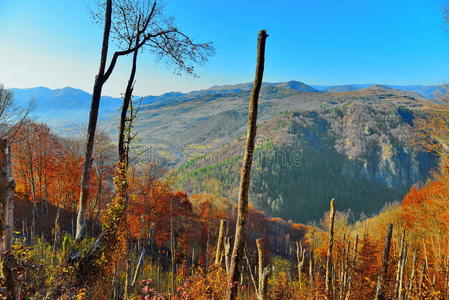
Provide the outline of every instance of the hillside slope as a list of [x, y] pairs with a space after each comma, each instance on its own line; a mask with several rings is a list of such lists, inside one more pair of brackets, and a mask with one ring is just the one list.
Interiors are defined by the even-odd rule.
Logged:
[[[136, 128], [143, 144], [151, 147], [154, 153], [158, 153], [165, 157], [170, 165], [178, 165], [198, 155], [203, 154], [232, 141], [245, 132], [246, 128], [247, 105], [250, 92], [250, 85], [240, 85], [215, 88], [206, 91], [201, 91], [182, 96], [163, 105], [158, 102], [143, 105], [138, 117]], [[336, 107], [350, 101], [361, 101], [367, 104], [387, 98], [389, 102], [408, 107], [418, 107], [430, 102], [412, 92], [396, 90], [385, 86], [374, 86], [347, 92], [322, 93], [295, 81], [282, 84], [267, 84], [262, 87], [261, 92], [258, 119], [260, 123], [268, 120], [278, 114], [286, 111], [313, 110]], [[116, 124], [116, 119], [110, 124]]]
[[[413, 184], [426, 181], [431, 170], [438, 165], [435, 156], [416, 148], [410, 141], [414, 138], [414, 118], [432, 104], [410, 94], [379, 86], [350, 92], [332, 93], [320, 98], [323, 102], [305, 101], [308, 97], [301, 97], [302, 105], [295, 105], [293, 99], [289, 101], [291, 110], [281, 113], [266, 121], [259, 128], [258, 139], [251, 191], [251, 202], [269, 215], [301, 222], [305, 222], [319, 219], [327, 208], [329, 199], [333, 197], [337, 198], [338, 209], [351, 209], [357, 219], [361, 213], [370, 214], [379, 211], [386, 202], [399, 201]], [[235, 199], [238, 183], [242, 149], [244, 140], [242, 135], [215, 150], [191, 160], [180, 167], [177, 173], [179, 182], [182, 187], [193, 192], [207, 191], [207, 180], [216, 179], [223, 183], [223, 194]]]

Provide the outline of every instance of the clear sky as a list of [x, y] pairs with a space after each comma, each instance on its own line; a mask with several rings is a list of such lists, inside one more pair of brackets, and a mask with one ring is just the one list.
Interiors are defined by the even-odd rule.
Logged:
[[[297, 80], [310, 84], [322, 84], [331, 85], [352, 83], [417, 84], [438, 84], [449, 81], [449, 33], [445, 28], [442, 12], [444, 0], [223, 0], [164, 0], [166, 11], [176, 17], [179, 29], [189, 34], [198, 41], [214, 41], [216, 54], [207, 65], [196, 69], [201, 78], [174, 75], [171, 68], [157, 61], [149, 54], [141, 57], [135, 91], [137, 95], [155, 95], [170, 91], [189, 91], [217, 85], [238, 83], [252, 81], [254, 72], [256, 37], [259, 29], [266, 29], [270, 35], [267, 41], [266, 66], [264, 80], [271, 82]], [[98, 68], [101, 41], [102, 27], [91, 22], [88, 6], [93, 7], [96, 0], [0, 0], [0, 81], [8, 87], [24, 87], [46, 86], [51, 88], [74, 87], [91, 92], [95, 74]], [[104, 89], [104, 94], [118, 96], [125, 88], [129, 65], [129, 59], [120, 60], [118, 67]]]

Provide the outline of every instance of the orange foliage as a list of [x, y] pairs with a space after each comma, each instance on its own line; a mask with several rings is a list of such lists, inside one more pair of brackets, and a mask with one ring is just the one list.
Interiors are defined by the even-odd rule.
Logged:
[[420, 188], [412, 187], [409, 193], [404, 198], [402, 204], [402, 214], [403, 218], [406, 222], [406, 225], [417, 233], [422, 235], [427, 232], [448, 232], [449, 228], [448, 224], [449, 218], [449, 208], [447, 204], [447, 199], [449, 199], [449, 166], [447, 163], [442, 166], [440, 173], [436, 174], [433, 181]]
[[131, 175], [129, 181], [130, 199], [128, 220], [129, 228], [132, 238], [139, 239], [147, 238], [150, 234], [158, 246], [165, 245], [171, 238], [171, 230], [173, 227], [173, 237], [180, 247], [188, 248], [187, 233], [186, 229], [192, 218], [192, 206], [185, 192], [173, 192], [168, 184], [155, 178], [150, 178], [143, 176], [138, 176], [135, 170], [130, 170]]
[[[53, 205], [57, 205], [70, 210], [75, 210], [79, 192], [79, 182], [81, 170], [82, 157], [79, 150], [80, 143], [62, 140], [52, 133], [48, 126], [31, 122], [26, 122], [21, 128], [12, 146], [13, 166], [13, 172], [16, 183], [16, 192], [20, 193], [33, 202], [47, 201]], [[95, 195], [96, 176], [93, 173], [91, 184], [91, 194]]]

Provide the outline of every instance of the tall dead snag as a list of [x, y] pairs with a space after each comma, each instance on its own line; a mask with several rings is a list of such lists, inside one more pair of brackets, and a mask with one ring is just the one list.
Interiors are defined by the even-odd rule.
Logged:
[[358, 239], [358, 235], [356, 235], [354, 244], [353, 253], [352, 267], [349, 269], [347, 270], [350, 270], [347, 281], [347, 285], [345, 297], [346, 300], [350, 299], [351, 289], [353, 273], [356, 268], [357, 263], [357, 259]]
[[339, 299], [344, 299], [344, 295], [346, 294], [347, 285], [348, 281], [348, 276], [350, 260], [350, 249], [351, 243], [349, 239], [348, 240], [346, 245], [344, 244], [342, 245], [344, 250], [343, 253], [341, 266], [342, 266], [339, 285], [340, 287], [340, 295]]
[[303, 288], [302, 287], [302, 275], [305, 258], [305, 248], [304, 250], [300, 241], [297, 241], [296, 243], [296, 247], [297, 265], [298, 277], [299, 285], [299, 289]]
[[271, 267], [269, 266], [265, 267], [263, 266], [264, 258], [263, 246], [262, 239], [260, 238], [256, 240], [256, 244], [258, 253], [258, 287], [257, 292], [258, 300], [263, 300], [267, 299], [267, 280], [271, 273]]
[[402, 253], [400, 265], [399, 281], [398, 290], [398, 299], [401, 300], [405, 297], [406, 297], [406, 291], [404, 283], [404, 279], [405, 267], [407, 263], [408, 251], [408, 245], [406, 242]]
[[222, 261], [223, 253], [223, 248], [225, 236], [226, 220], [221, 220], [220, 223], [219, 232], [216, 250], [215, 257], [215, 265], [221, 265]]
[[271, 266], [264, 267], [263, 262], [264, 264], [264, 252], [262, 238], [258, 238], [256, 242], [258, 257], [258, 263], [255, 269], [257, 273], [257, 281], [247, 254], [246, 246], [244, 250], [244, 255], [247, 265], [248, 271], [256, 293], [256, 298], [259, 300], [263, 300], [267, 299], [267, 281], [269, 276], [270, 276], [272, 271]]
[[0, 139], [0, 219], [0, 276], [4, 281], [6, 289], [6, 299], [18, 299], [15, 285], [14, 270], [15, 260], [11, 253], [13, 226], [13, 213], [14, 207], [13, 192], [15, 185], [11, 171], [11, 155], [7, 140], [5, 139]]
[[309, 286], [312, 286], [314, 281], [314, 251], [312, 248], [310, 251], [309, 269]]
[[388, 227], [387, 234], [385, 239], [385, 243], [382, 261], [382, 267], [381, 272], [378, 279], [377, 284], [375, 298], [375, 300], [382, 300], [386, 299], [383, 287], [384, 279], [387, 273], [388, 263], [391, 241], [392, 236], [393, 224], [390, 223]]
[[400, 294], [401, 294], [400, 290], [402, 289], [402, 280], [401, 275], [402, 265], [404, 258], [405, 254], [404, 251], [406, 246], [405, 241], [405, 229], [404, 229], [402, 234], [399, 252], [399, 258], [397, 266], [396, 277], [396, 279], [395, 292], [398, 297], [399, 300], [400, 298]]
[[230, 260], [231, 246], [230, 237], [225, 237], [224, 242], [224, 254], [223, 252], [225, 264], [226, 274], [229, 275], [230, 265]]
[[261, 30], [258, 35], [257, 56], [256, 70], [254, 84], [252, 90], [249, 104], [248, 125], [245, 151], [243, 159], [240, 181], [238, 204], [238, 212], [233, 249], [232, 253], [228, 278], [228, 287], [226, 299], [231, 300], [236, 299], [238, 289], [239, 273], [238, 267], [242, 259], [243, 251], [244, 232], [248, 207], [248, 194], [249, 190], [251, 169], [255, 144], [257, 128], [256, 124], [257, 120], [257, 114], [259, 93], [261, 88], [264, 68], [265, 54], [265, 43], [268, 36], [265, 30]]
[[325, 284], [325, 291], [328, 298], [332, 298], [330, 285], [331, 281], [332, 265], [332, 254], [334, 239], [334, 224], [335, 212], [334, 199], [331, 199], [330, 203], [329, 220], [329, 238], [327, 254], [326, 263]]
[[412, 262], [412, 267], [410, 276], [408, 280], [409, 281], [408, 290], [410, 292], [412, 292], [414, 288], [414, 283], [416, 275], [417, 262], [418, 256], [418, 252], [419, 251], [415, 250], [413, 255]]

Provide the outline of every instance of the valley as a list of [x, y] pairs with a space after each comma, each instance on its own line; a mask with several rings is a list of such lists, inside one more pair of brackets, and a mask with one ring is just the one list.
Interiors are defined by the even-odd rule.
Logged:
[[[319, 90], [298, 81], [291, 81], [282, 83], [267, 83], [262, 86], [259, 119], [259, 128], [254, 172], [252, 176], [251, 203], [268, 215], [304, 223], [319, 220], [326, 209], [328, 199], [334, 197], [339, 199], [338, 210], [351, 210], [353, 220], [376, 213], [386, 204], [401, 200], [413, 184], [424, 184], [438, 164], [436, 157], [410, 142], [414, 136], [414, 118], [425, 115], [428, 110], [446, 109], [431, 98], [426, 98], [414, 91], [423, 91], [424, 87], [408, 90], [379, 85], [354, 85], [331, 87]], [[168, 176], [175, 181], [177, 187], [191, 193], [208, 192], [208, 180], [215, 180], [222, 183], [221, 195], [236, 200], [240, 165], [247, 115], [246, 111], [251, 84], [228, 85], [187, 93], [169, 93], [158, 97], [152, 96], [134, 99], [142, 103], [135, 126], [138, 137], [135, 148], [148, 150], [138, 159], [154, 161], [171, 170]], [[75, 121], [82, 122], [77, 116], [85, 113], [88, 94], [65, 89], [45, 101], [54, 101], [53, 105], [59, 112], [56, 117], [46, 108], [47, 114], [41, 114], [42, 121], [48, 122], [55, 132], [64, 136], [78, 136], [77, 132], [82, 126], [73, 126]], [[117, 131], [116, 125], [118, 121], [113, 113], [119, 108], [120, 99], [103, 97], [101, 109], [100, 127], [114, 137]], [[36, 95], [38, 109], [32, 113], [40, 115], [40, 104], [47, 108], [49, 104]], [[22, 101], [33, 94], [22, 92], [17, 94]], [[60, 99], [64, 92], [73, 94]]]

